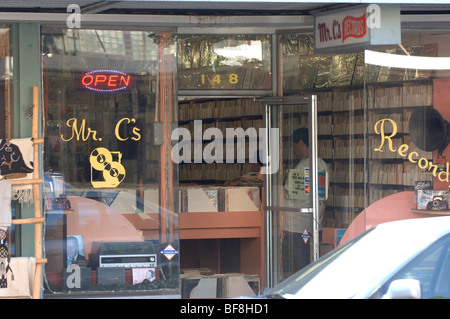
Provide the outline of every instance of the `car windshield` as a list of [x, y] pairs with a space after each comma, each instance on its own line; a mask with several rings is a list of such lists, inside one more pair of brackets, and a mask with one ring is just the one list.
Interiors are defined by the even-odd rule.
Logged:
[[373, 228], [368, 231], [356, 237], [345, 244], [331, 251], [313, 263], [302, 269], [291, 276], [267, 292], [267, 296], [277, 298], [275, 297], [289, 298], [289, 296], [295, 295], [301, 288], [309, 282], [324, 269], [327, 267], [352, 246], [362, 238], [368, 235], [373, 229]]

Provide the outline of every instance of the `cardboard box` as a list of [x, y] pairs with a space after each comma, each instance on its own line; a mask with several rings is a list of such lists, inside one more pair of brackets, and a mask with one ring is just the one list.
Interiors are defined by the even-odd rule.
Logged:
[[260, 191], [259, 187], [185, 187], [180, 190], [180, 212], [215, 212], [238, 211], [259, 211], [260, 207]]
[[191, 277], [181, 278], [181, 298], [185, 299], [208, 298], [220, 298], [220, 294], [218, 292], [218, 278], [214, 276], [203, 276], [201, 277]]
[[230, 187], [226, 189], [226, 211], [259, 211], [260, 207], [260, 189], [257, 187]]
[[225, 274], [221, 276], [221, 298], [232, 298], [241, 296], [248, 297], [256, 296], [258, 294], [260, 287], [260, 279], [258, 275], [232, 274]]
[[181, 212], [218, 212], [222, 210], [221, 202], [222, 198], [220, 192], [221, 192], [220, 188], [206, 188], [197, 187], [193, 188], [186, 188], [181, 190]]
[[260, 287], [260, 279], [258, 275], [234, 274], [218, 274], [207, 276], [193, 276], [189, 274], [183, 274], [181, 277], [181, 298], [185, 299], [206, 298], [230, 298], [242, 296], [255, 296], [259, 293]]

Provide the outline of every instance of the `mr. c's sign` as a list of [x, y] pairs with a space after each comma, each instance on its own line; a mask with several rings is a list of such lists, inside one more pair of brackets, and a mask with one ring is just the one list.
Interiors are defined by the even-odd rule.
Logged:
[[318, 13], [314, 18], [314, 43], [316, 52], [328, 52], [339, 53], [360, 50], [367, 48], [374, 45], [392, 45], [401, 43], [400, 22], [400, 9], [399, 5], [373, 4], [369, 5], [358, 6], [322, 13]]
[[105, 93], [112, 92], [130, 92], [133, 85], [133, 76], [124, 72], [115, 70], [91, 70], [93, 71], [82, 72], [78, 74], [77, 81], [77, 86], [79, 90], [89, 90], [95, 92], [101, 92]]

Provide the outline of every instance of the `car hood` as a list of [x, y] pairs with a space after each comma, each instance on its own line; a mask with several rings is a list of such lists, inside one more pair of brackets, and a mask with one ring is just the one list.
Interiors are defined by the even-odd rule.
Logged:
[[330, 252], [302, 271], [295, 274], [286, 280], [288, 284], [283, 283], [271, 290], [270, 294], [280, 295], [285, 298], [366, 298], [377, 288], [413, 258], [439, 238], [450, 232], [450, 217], [432, 217], [415, 220], [408, 220], [385, 223], [377, 226], [358, 239], [350, 242], [341, 248]]

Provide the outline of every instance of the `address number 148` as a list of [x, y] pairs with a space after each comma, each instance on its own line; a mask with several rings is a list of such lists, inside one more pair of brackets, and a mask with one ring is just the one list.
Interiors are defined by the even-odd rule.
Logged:
[[[208, 83], [219, 84], [217, 85], [221, 84], [222, 79], [220, 74], [217, 74], [211, 79], [204, 74], [201, 74], [201, 84], [206, 84], [208, 80]], [[228, 82], [231, 84], [237, 84], [239, 81], [238, 75], [233, 73], [228, 75]]]

